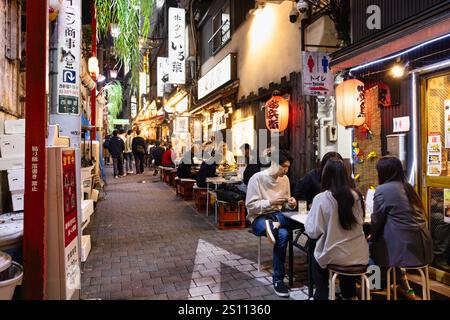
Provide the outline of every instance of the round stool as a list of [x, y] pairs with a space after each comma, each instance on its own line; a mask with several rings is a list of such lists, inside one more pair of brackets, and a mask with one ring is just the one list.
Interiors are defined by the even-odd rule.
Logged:
[[331, 282], [329, 289], [329, 300], [335, 300], [335, 294], [336, 286], [335, 282], [338, 275], [355, 276], [361, 276], [361, 300], [371, 300], [370, 291], [370, 286], [369, 281], [366, 275], [367, 269], [367, 265], [337, 266], [339, 265], [328, 265], [329, 273], [329, 278]]
[[[431, 300], [430, 294], [429, 277], [428, 269], [428, 265], [421, 265], [423, 266], [405, 267], [398, 267], [408, 270], [418, 270], [420, 274], [421, 278], [422, 292], [422, 300]], [[396, 267], [389, 267], [387, 271], [387, 289], [386, 287], [387, 295], [387, 300], [390, 300], [390, 289], [391, 285], [390, 278], [392, 271], [393, 277], [393, 292], [394, 300], [397, 300], [397, 296], [396, 275]]]

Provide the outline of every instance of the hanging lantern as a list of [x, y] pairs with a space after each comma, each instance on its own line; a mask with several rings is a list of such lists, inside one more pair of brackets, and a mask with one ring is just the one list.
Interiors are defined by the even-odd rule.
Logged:
[[50, 0], [48, 1], [49, 13], [49, 19], [51, 22], [55, 21], [59, 13], [63, 0]]
[[283, 98], [278, 91], [274, 91], [273, 96], [267, 101], [265, 105], [265, 109], [266, 127], [272, 132], [281, 132], [285, 131], [288, 125], [289, 119], [289, 101]]
[[88, 63], [88, 70], [90, 74], [93, 78], [96, 78], [99, 73], [99, 69], [98, 60], [95, 56], [93, 56], [89, 58]]
[[362, 125], [365, 121], [365, 106], [364, 83], [355, 79], [347, 80], [338, 85], [336, 89], [336, 111], [338, 123], [346, 127], [354, 127]]

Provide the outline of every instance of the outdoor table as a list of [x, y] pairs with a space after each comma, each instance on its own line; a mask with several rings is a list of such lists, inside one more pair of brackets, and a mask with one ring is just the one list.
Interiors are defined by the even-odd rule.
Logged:
[[[214, 187], [214, 191], [217, 191], [217, 186], [221, 184], [231, 184], [238, 183], [242, 182], [242, 178], [238, 176], [227, 179], [226, 179], [222, 177], [212, 177], [206, 178], [207, 196], [207, 200], [206, 213], [207, 217], [209, 213], [209, 194], [210, 192], [209, 187], [211, 183]], [[217, 225], [217, 200], [214, 207], [215, 211], [215, 222]]]

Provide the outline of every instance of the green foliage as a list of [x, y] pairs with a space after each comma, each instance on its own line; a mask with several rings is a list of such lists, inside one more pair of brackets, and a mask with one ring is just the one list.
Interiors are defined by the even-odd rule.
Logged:
[[[141, 37], [147, 39], [150, 27], [150, 20], [154, 3], [154, 0], [95, 0], [97, 16], [97, 28], [100, 35], [107, 35], [111, 23], [117, 23], [119, 31], [119, 35], [114, 41], [114, 51], [120, 65], [126, 64], [130, 66], [131, 70], [131, 80], [133, 85], [137, 85], [139, 73], [141, 70], [141, 54], [139, 44]], [[142, 28], [140, 22], [142, 18]]]
[[108, 105], [107, 103], [108, 111], [108, 121], [111, 132], [113, 127], [112, 120], [117, 118], [117, 116], [122, 110], [123, 93], [122, 86], [119, 81], [113, 81], [106, 85], [104, 89], [107, 94]]

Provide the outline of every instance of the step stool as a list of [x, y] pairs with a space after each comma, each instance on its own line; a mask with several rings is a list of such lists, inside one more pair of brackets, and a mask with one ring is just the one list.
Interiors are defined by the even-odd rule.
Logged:
[[196, 180], [192, 179], [185, 179], [183, 178], [179, 180], [179, 195], [181, 195], [184, 199], [188, 199], [192, 198], [193, 194], [193, 187], [196, 182]]
[[233, 203], [217, 200], [218, 212], [218, 229], [240, 229], [246, 227], [246, 209], [244, 201], [240, 201], [236, 203]]
[[197, 186], [197, 184], [194, 184], [193, 189], [193, 196], [196, 208], [199, 211], [204, 208], [206, 209], [207, 201], [207, 188], [202, 188]]

